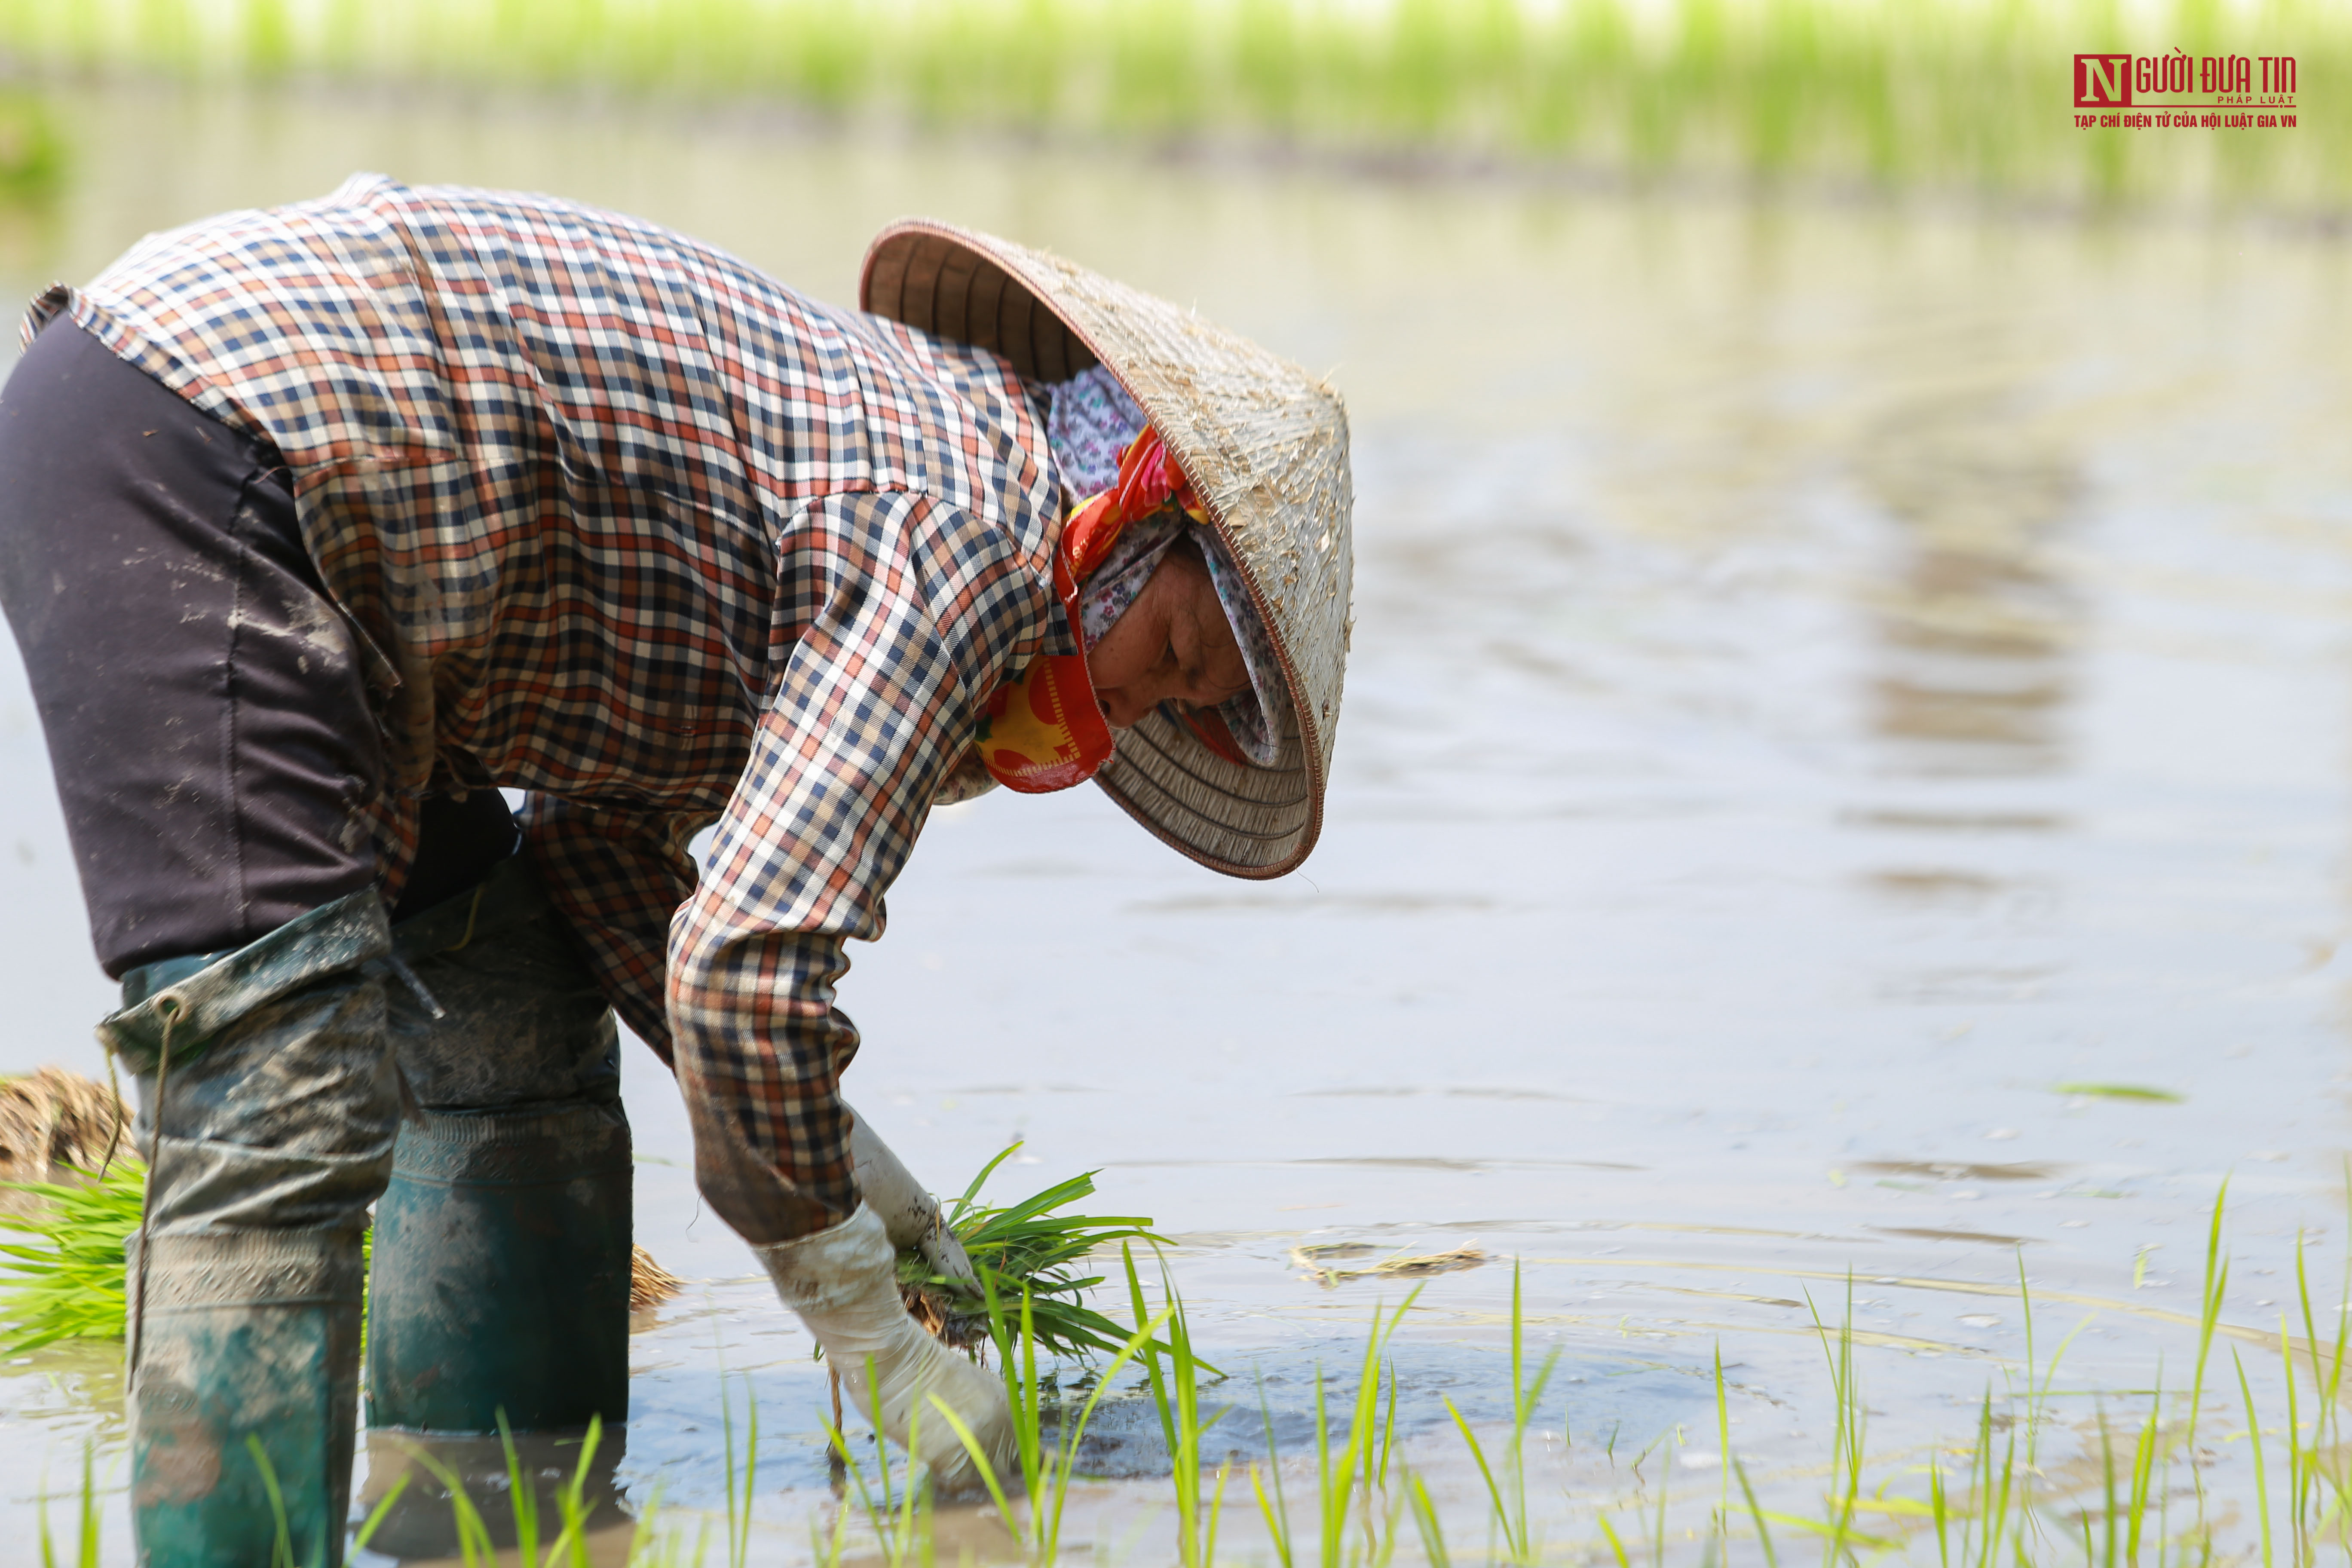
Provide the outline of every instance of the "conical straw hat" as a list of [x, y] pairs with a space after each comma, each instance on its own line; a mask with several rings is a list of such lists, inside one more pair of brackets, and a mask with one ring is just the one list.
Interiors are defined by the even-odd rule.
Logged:
[[1345, 413], [1338, 393], [1297, 366], [1178, 307], [1048, 254], [941, 223], [907, 219], [884, 229], [866, 254], [859, 292], [865, 310], [1003, 354], [1024, 379], [1053, 384], [1103, 363], [1137, 399], [1192, 484], [1244, 575], [1281, 662], [1292, 712], [1266, 715], [1280, 745], [1270, 768], [1228, 763], [1159, 709], [1123, 732], [1097, 781], [1127, 811], [1162, 840], [1214, 870], [1258, 879], [1285, 875], [1305, 860], [1319, 833], [1350, 628], [1352, 491]]

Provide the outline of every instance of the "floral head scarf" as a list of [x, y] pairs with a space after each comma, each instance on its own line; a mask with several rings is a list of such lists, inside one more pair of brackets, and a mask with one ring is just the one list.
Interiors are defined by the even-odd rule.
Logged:
[[[1189, 534], [1198, 546], [1248, 671], [1251, 688], [1221, 704], [1217, 713], [1234, 747], [1260, 767], [1274, 763], [1277, 742], [1266, 715], [1275, 710], [1269, 695], [1280, 691], [1280, 666], [1238, 568], [1215, 530], [1171, 498], [1160, 509], [1140, 518], [1130, 517], [1111, 549], [1084, 579], [1079, 594], [1084, 642], [1090, 650], [1133, 603], [1168, 547]], [[1145, 414], [1105, 367], [1097, 365], [1046, 390], [1052, 400], [1047, 423], [1048, 442], [1067, 494], [1091, 498], [1111, 489], [1120, 478], [1121, 460], [1148, 427]]]
[[[1097, 368], [1046, 389], [1048, 440], [1066, 496], [1087, 498], [1075, 506], [1057, 545], [1054, 564], [1055, 591], [1089, 651], [1132, 605], [1170, 546], [1187, 536], [1196, 542], [1250, 677], [1249, 688], [1212, 710], [1178, 711], [1174, 716], [1215, 752], [1237, 765], [1273, 763], [1278, 743], [1267, 717], [1281, 669], [1238, 570], [1208, 520], [1204, 507], [1134, 402], [1106, 369]], [[1092, 776], [1110, 756], [1113, 743], [1083, 654], [1039, 657], [989, 700], [974, 742], [980, 763], [995, 780], [1019, 792], [1039, 793], [1067, 788]]]

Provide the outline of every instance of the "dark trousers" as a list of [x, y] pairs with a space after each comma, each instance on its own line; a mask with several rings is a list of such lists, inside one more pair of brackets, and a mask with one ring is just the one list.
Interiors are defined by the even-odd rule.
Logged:
[[[355, 967], [299, 919], [341, 901], [385, 941], [372, 903], [382, 866], [366, 829], [385, 771], [355, 639], [307, 556], [288, 479], [269, 446], [232, 430], [63, 322], [38, 338], [0, 395], [0, 599], [19, 644], [47, 739], [100, 962], [111, 975], [140, 969], [111, 1026], [166, 1005], [208, 1021], [132, 1063], [151, 1171], [134, 1287], [134, 1504], [143, 1552], [249, 1527], [256, 1510], [204, 1478], [243, 1463], [242, 1441], [290, 1435], [274, 1463], [309, 1530], [338, 1535], [357, 1366], [358, 1302], [272, 1290], [298, 1262], [323, 1279], [355, 1273], [368, 1206], [377, 1205], [371, 1363], [377, 1419], [436, 1431], [568, 1426], [625, 1416], [630, 1159], [614, 1026], [580, 944], [516, 851], [518, 830], [497, 789], [424, 802], [416, 860], [391, 917], [388, 959]], [[234, 950], [238, 958], [205, 966], [145, 966]]]
[[[0, 395], [0, 600], [23, 655], [49, 748], [100, 963], [110, 976], [154, 961], [241, 947], [301, 914], [372, 884], [380, 869], [361, 816], [383, 783], [383, 752], [353, 638], [306, 553], [286, 475], [271, 447], [214, 419], [69, 323], [58, 322], [37, 338]], [[419, 853], [394, 920], [472, 885], [517, 844], [511, 816], [496, 790], [425, 802]]]

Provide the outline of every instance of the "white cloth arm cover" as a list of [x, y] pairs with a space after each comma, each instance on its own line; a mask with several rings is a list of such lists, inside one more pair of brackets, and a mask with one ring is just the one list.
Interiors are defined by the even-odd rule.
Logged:
[[917, 1247], [938, 1274], [967, 1286], [975, 1297], [982, 1291], [965, 1250], [946, 1225], [938, 1203], [877, 1133], [866, 1117], [844, 1102], [852, 1119], [851, 1149], [856, 1183], [864, 1203], [877, 1213], [894, 1248]]

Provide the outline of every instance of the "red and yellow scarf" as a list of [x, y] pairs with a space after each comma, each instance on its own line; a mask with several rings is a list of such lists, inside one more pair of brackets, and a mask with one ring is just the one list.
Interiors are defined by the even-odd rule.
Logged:
[[[1114, 742], [1093, 687], [1086, 654], [1080, 653], [1034, 658], [1019, 678], [1000, 688], [986, 703], [975, 741], [982, 763], [999, 783], [1019, 793], [1050, 793], [1085, 783], [1110, 758]], [[1108, 556], [1127, 526], [1174, 504], [1194, 522], [1206, 523], [1206, 509], [1154, 431], [1148, 426], [1127, 448], [1112, 488], [1082, 502], [1066, 523], [1054, 556], [1054, 584], [1073, 637], [1082, 643], [1078, 588]], [[1213, 713], [1213, 737], [1195, 716], [1192, 726], [1213, 748], [1239, 760], [1231, 740]]]

